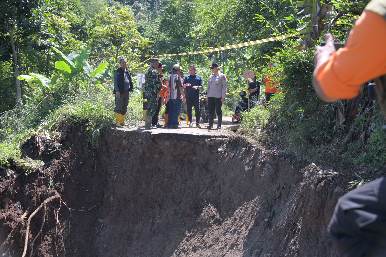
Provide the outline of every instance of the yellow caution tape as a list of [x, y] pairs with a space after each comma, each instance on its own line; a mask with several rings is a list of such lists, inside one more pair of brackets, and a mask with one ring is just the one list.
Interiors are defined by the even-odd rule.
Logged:
[[294, 37], [299, 35], [299, 33], [295, 33], [297, 34], [291, 34], [278, 36], [269, 38], [252, 41], [241, 43], [231, 45], [227, 45], [220, 47], [214, 48], [210, 48], [203, 50], [189, 52], [185, 52], [172, 54], [163, 54], [158, 56], [158, 58], [165, 58], [172, 57], [187, 56], [205, 54], [224, 51], [227, 50], [237, 49], [245, 47], [253, 46], [268, 42], [281, 41], [285, 39]]

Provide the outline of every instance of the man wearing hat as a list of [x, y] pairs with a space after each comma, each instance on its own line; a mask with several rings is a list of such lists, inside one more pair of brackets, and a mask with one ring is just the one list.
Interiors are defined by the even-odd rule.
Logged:
[[145, 116], [145, 128], [150, 130], [152, 123], [152, 119], [157, 112], [158, 106], [159, 93], [162, 85], [158, 70], [159, 66], [159, 60], [156, 58], [152, 58], [150, 61], [150, 65], [145, 75], [144, 96], [144, 100], [145, 106], [144, 104]]
[[162, 97], [161, 95], [164, 87], [167, 80], [165, 78], [164, 80], [163, 72], [164, 68], [162, 63], [159, 63], [157, 70], [161, 81], [161, 88], [159, 92], [158, 97], [157, 108], [155, 113], [152, 117], [152, 127], [162, 128], [160, 127], [162, 127], [159, 123], [159, 115], [162, 105]]
[[222, 105], [225, 99], [226, 94], [227, 90], [227, 79], [225, 75], [220, 72], [220, 68], [217, 63], [213, 63], [210, 67], [212, 71], [212, 75], [209, 77], [208, 84], [207, 99], [208, 97], [209, 120], [209, 124], [208, 129], [212, 129], [213, 125], [215, 112], [216, 112], [218, 120], [217, 125], [217, 129], [221, 129], [222, 121]]
[[179, 73], [180, 73], [180, 66], [177, 64], [173, 66], [169, 79], [168, 85], [169, 89], [168, 91], [169, 95], [169, 99], [168, 103], [169, 107], [169, 111], [168, 115], [169, 117], [168, 124], [168, 128], [175, 129], [179, 128], [178, 127], [178, 119], [180, 112], [181, 107], [182, 91], [182, 79]]
[[116, 120], [117, 125], [122, 126], [124, 125], [125, 116], [127, 112], [128, 103], [129, 99], [129, 92], [133, 90], [133, 84], [132, 79], [127, 67], [127, 63], [124, 57], [119, 57], [119, 63], [120, 67], [116, 70], [114, 78], [114, 83], [115, 105], [115, 109], [114, 109]]

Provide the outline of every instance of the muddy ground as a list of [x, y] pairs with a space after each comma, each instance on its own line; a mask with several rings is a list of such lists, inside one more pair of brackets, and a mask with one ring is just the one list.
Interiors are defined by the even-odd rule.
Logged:
[[85, 139], [81, 128], [72, 127], [64, 130], [61, 138], [57, 140], [41, 137], [32, 138], [22, 148], [25, 156], [44, 161], [45, 165], [38, 170], [27, 174], [16, 166], [11, 169], [0, 169], [0, 256], [22, 256], [28, 217], [46, 198], [57, 194], [61, 196], [46, 204], [31, 220], [27, 252], [27, 256], [126, 257], [212, 256], [269, 257], [338, 257], [326, 232], [326, 226], [337, 199], [344, 191], [338, 186], [342, 179], [331, 170], [324, 170], [313, 164], [300, 163], [282, 152], [268, 150], [256, 146], [242, 137], [219, 133], [186, 134], [182, 133], [153, 133], [137, 130], [112, 129], [105, 132], [98, 141], [92, 143]]

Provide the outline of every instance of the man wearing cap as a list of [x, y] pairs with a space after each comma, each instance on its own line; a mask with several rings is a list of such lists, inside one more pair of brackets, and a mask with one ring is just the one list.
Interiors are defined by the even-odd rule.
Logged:
[[114, 111], [117, 125], [122, 126], [124, 125], [125, 116], [127, 112], [128, 103], [129, 99], [129, 92], [133, 90], [133, 84], [130, 72], [129, 72], [127, 67], [127, 63], [124, 57], [119, 57], [119, 63], [120, 67], [116, 71], [114, 77], [114, 85], [115, 103], [115, 107]]
[[220, 72], [219, 64], [213, 63], [210, 67], [212, 74], [209, 78], [208, 83], [208, 87], [207, 96], [208, 100], [209, 118], [209, 124], [208, 129], [213, 129], [214, 116], [216, 112], [218, 120], [217, 129], [221, 129], [222, 121], [222, 105], [225, 99], [226, 94], [227, 90], [227, 79], [225, 75]]
[[155, 58], [150, 60], [150, 65], [145, 75], [144, 95], [145, 123], [145, 128], [150, 129], [152, 124], [152, 120], [154, 116], [157, 112], [158, 106], [159, 93], [162, 85], [158, 70], [159, 66], [159, 60]]
[[180, 112], [181, 107], [182, 91], [182, 79], [180, 75], [179, 76], [180, 70], [180, 66], [177, 64], [173, 66], [169, 79], [169, 84], [168, 82], [169, 90], [169, 99], [168, 104], [169, 109], [168, 116], [169, 116], [168, 123], [168, 128], [175, 129], [179, 128], [178, 127], [178, 119]]
[[201, 77], [196, 74], [196, 70], [195, 65], [193, 65], [193, 64], [189, 66], [189, 76], [185, 77], [184, 81], [184, 85], [186, 93], [187, 112], [188, 116], [189, 125], [191, 128], [192, 124], [192, 112], [193, 106], [195, 110], [196, 122], [196, 126], [199, 127], [200, 117], [199, 95], [199, 91], [202, 87], [202, 81]]
[[155, 127], [159, 128], [163, 127], [159, 124], [159, 113], [161, 109], [162, 105], [162, 99], [161, 92], [163, 87], [164, 89], [164, 84], [166, 80], [164, 79], [163, 74], [163, 64], [161, 63], [160, 62], [157, 69], [161, 83], [161, 88], [159, 93], [158, 96], [157, 108], [155, 113], [152, 118], [152, 126]]

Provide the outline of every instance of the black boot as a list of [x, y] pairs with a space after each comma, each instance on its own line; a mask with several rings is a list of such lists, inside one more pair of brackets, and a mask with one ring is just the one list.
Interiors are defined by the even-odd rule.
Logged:
[[208, 130], [211, 130], [213, 127], [213, 121], [209, 121], [209, 125], [207, 127]]
[[217, 129], [221, 129], [222, 121], [222, 117], [220, 116], [219, 115], [217, 125]]

